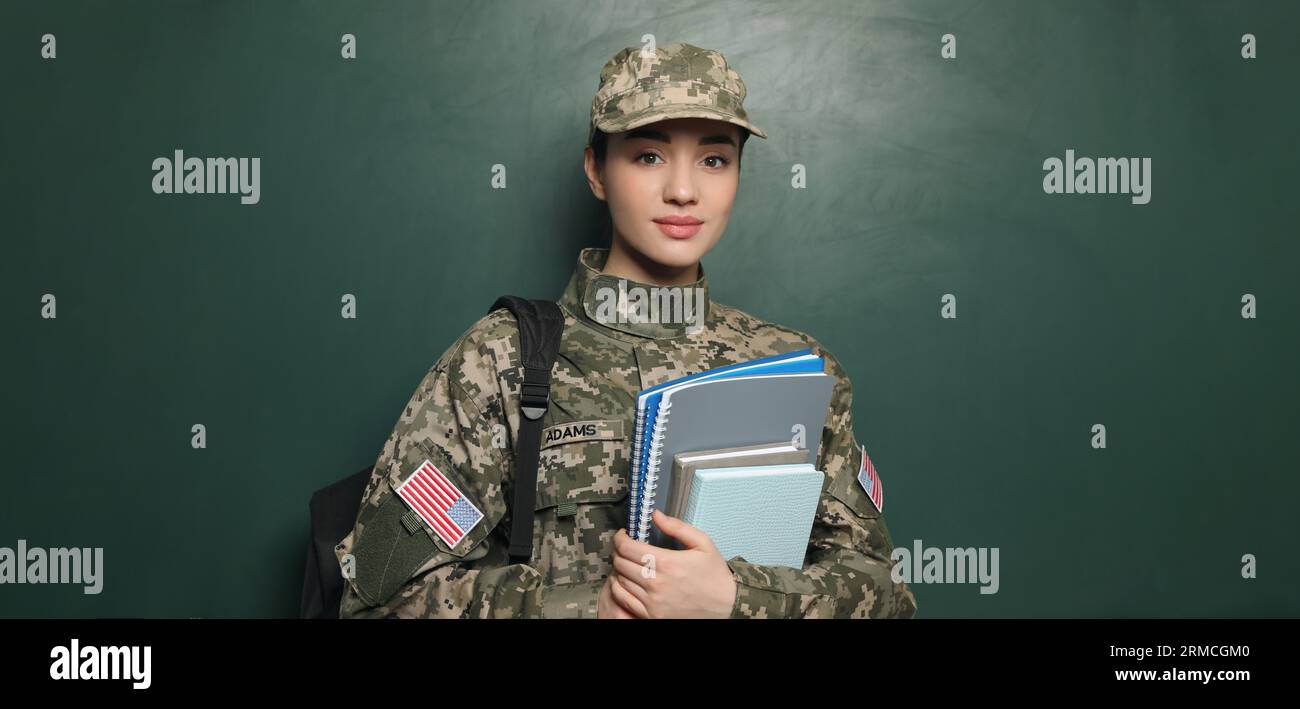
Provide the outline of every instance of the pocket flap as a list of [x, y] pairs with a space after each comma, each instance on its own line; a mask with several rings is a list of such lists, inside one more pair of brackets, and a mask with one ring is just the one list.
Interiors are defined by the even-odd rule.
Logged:
[[[416, 571], [440, 552], [428, 535], [421, 533], [411, 533], [401, 520], [407, 508], [398, 496], [390, 492], [377, 508], [369, 508], [363, 512], [361, 530], [351, 551], [355, 565], [355, 572], [350, 580], [359, 597], [371, 606], [386, 603]], [[448, 561], [452, 558], [450, 554], [446, 554]]]

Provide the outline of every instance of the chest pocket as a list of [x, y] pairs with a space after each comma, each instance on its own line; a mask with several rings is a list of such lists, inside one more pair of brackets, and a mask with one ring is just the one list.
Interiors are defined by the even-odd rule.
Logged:
[[535, 510], [539, 511], [553, 507], [564, 507], [557, 513], [564, 517], [570, 503], [614, 502], [625, 499], [627, 495], [628, 459], [626, 427], [621, 419], [564, 422], [551, 425], [543, 430], [538, 469], [538, 489]]
[[626, 524], [630, 444], [626, 423], [620, 419], [558, 422], [544, 429], [538, 467], [538, 484], [535, 508], [534, 567], [542, 574], [545, 584], [593, 584], [610, 573], [614, 533]]

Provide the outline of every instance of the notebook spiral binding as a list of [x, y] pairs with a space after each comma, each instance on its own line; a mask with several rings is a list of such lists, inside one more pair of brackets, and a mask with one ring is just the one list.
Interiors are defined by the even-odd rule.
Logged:
[[634, 538], [638, 529], [639, 507], [638, 497], [640, 464], [641, 444], [642, 433], [644, 429], [643, 415], [637, 415], [636, 419], [633, 440], [631, 468], [629, 483], [630, 492], [628, 505], [629, 511], [626, 532]]
[[652, 513], [654, 508], [655, 494], [658, 484], [658, 475], [662, 446], [662, 440], [666, 434], [666, 422], [671, 406], [671, 400], [666, 398], [661, 401], [652, 434], [651, 448], [648, 453], [647, 467], [645, 478], [645, 489], [641, 502], [642, 509], [639, 519], [639, 535], [637, 539], [648, 542]]

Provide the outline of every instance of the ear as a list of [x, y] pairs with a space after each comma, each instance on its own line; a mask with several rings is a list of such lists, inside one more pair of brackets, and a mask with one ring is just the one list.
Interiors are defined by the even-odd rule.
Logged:
[[596, 162], [594, 151], [590, 145], [584, 147], [584, 168], [589, 186], [593, 194], [601, 201], [606, 201], [606, 195], [603, 180], [603, 172], [601, 166]]

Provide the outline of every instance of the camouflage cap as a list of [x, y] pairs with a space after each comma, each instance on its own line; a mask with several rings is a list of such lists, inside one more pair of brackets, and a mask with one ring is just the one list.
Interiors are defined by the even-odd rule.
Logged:
[[602, 69], [598, 89], [592, 102], [590, 140], [597, 129], [609, 133], [621, 132], [662, 120], [674, 118], [711, 118], [735, 124], [762, 138], [767, 138], [766, 133], [750, 122], [742, 104], [746, 94], [745, 83], [721, 53], [684, 43], [672, 43], [656, 47], [652, 53], [640, 47], [628, 47], [615, 54]]

